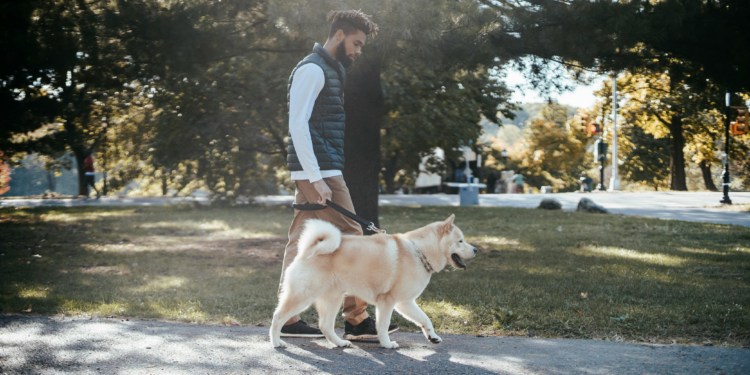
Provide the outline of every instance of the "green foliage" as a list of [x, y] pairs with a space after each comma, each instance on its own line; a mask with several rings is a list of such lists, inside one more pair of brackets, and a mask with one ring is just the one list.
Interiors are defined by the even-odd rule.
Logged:
[[[482, 3], [507, 17], [510, 21], [507, 25], [492, 32], [488, 39], [502, 52], [537, 56], [527, 66], [532, 77], [542, 77], [557, 60], [573, 68], [595, 69], [603, 73], [628, 69], [650, 68], [654, 64], [662, 64], [661, 60], [675, 58], [692, 63], [690, 79], [690, 86], [701, 86], [706, 78], [731, 91], [750, 90], [750, 71], [746, 63], [750, 58], [750, 51], [747, 47], [750, 36], [745, 18], [750, 11], [750, 3], [744, 0], [674, 0], [654, 1], [636, 0], [620, 1], [598, 0], [534, 0], [520, 3], [502, 0], [498, 1], [482, 1]], [[546, 80], [537, 78], [536, 83], [543, 84]]]
[[666, 139], [657, 139], [652, 134], [646, 133], [640, 126], [628, 126], [621, 129], [618, 135], [619, 150], [618, 154], [624, 162], [620, 167], [621, 177], [625, 180], [652, 186], [655, 190], [668, 188], [669, 166], [669, 147]]
[[537, 188], [544, 186], [552, 186], [553, 191], [573, 191], [578, 188], [580, 175], [592, 167], [592, 157], [586, 153], [586, 145], [588, 140], [578, 124], [581, 122], [577, 115], [568, 120], [565, 107], [555, 103], [549, 103], [541, 112], [543, 117], [531, 120], [526, 124], [523, 149], [520, 155], [515, 155], [512, 162], [513, 168], [523, 175], [526, 183]]
[[[718, 163], [719, 141], [724, 138], [724, 99], [721, 90], [712, 82], [706, 82], [700, 87], [691, 87], [686, 77], [671, 71], [642, 71], [635, 73], [624, 73], [618, 79], [617, 86], [620, 100], [618, 119], [620, 131], [618, 138], [620, 145], [623, 176], [627, 180], [646, 184], [655, 188], [666, 187], [674, 189], [676, 176], [682, 176], [684, 182], [686, 162], [702, 163], [710, 167], [711, 163]], [[595, 93], [600, 99], [591, 112], [610, 114], [612, 109], [612, 81], [607, 81], [602, 89]], [[746, 148], [742, 143], [733, 142], [732, 158], [736, 160], [744, 156]], [[605, 136], [611, 144], [611, 128], [607, 125]], [[600, 123], [607, 116], [595, 118]], [[687, 64], [673, 61], [672, 65]], [[676, 160], [683, 160], [680, 165]]]
[[[418, 67], [415, 68], [397, 67], [384, 75], [383, 84], [387, 114], [383, 122], [381, 142], [383, 173], [388, 193], [393, 193], [395, 183], [404, 184], [404, 179], [418, 173], [419, 164], [431, 149], [438, 148], [449, 151], [478, 138], [481, 130], [479, 124], [482, 114], [491, 121], [498, 121], [495, 113], [499, 107], [509, 116], [508, 111], [515, 107], [507, 102], [510, 93], [502, 82], [481, 67], [476, 72], [456, 71], [439, 72]], [[444, 166], [437, 160], [431, 160], [427, 167], [434, 172], [442, 172]]]
[[[437, 146], [449, 153], [459, 145], [476, 139], [481, 130], [477, 122], [497, 123], [498, 109], [502, 118], [511, 119], [514, 108], [507, 102], [510, 92], [498, 79], [499, 68], [512, 61], [526, 69], [537, 87], [553, 87], [565, 71], [557, 71], [552, 79], [536, 80], [552, 70], [548, 59], [564, 61], [578, 77], [585, 80], [585, 66], [600, 69], [638, 68], [651, 72], [679, 71], [683, 94], [697, 91], [699, 100], [712, 100], [731, 71], [740, 86], [745, 77], [743, 68], [723, 69], [727, 62], [743, 61], [742, 48], [731, 49], [731, 57], [716, 63], [715, 47], [686, 49], [667, 41], [692, 41], [704, 46], [713, 34], [735, 36], [740, 23], [717, 22], [722, 16], [738, 17], [726, 8], [741, 9], [747, 5], [730, 0], [711, 4], [687, 0], [656, 2], [547, 1], [518, 4], [504, 1], [440, 1], [422, 0], [369, 2], [352, 0], [288, 1], [267, 0], [183, 1], [136, 0], [48, 1], [33, 0], [3, 3], [1, 48], [7, 53], [0, 67], [0, 100], [6, 125], [0, 129], [0, 148], [8, 155], [34, 151], [50, 158], [49, 171], [73, 166], [51, 162], [72, 151], [79, 165], [87, 151], [95, 150], [98, 168], [106, 168], [110, 190], [119, 190], [133, 180], [141, 183], [141, 192], [156, 194], [174, 190], [181, 195], [201, 186], [221, 197], [249, 196], [272, 192], [289, 176], [285, 168], [285, 137], [287, 133], [286, 80], [294, 65], [329, 33], [325, 16], [330, 9], [361, 9], [381, 25], [378, 37], [369, 40], [351, 73], [364, 66], [378, 65], [383, 93], [381, 165], [387, 184], [414, 174], [422, 158]], [[717, 139], [716, 125], [705, 127], [720, 115], [704, 108], [684, 117], [686, 149], [695, 162], [717, 162], [711, 148]], [[570, 190], [572, 179], [550, 170], [547, 176], [530, 163], [526, 167], [543, 183]], [[563, 113], [543, 115], [560, 125]], [[739, 43], [744, 36], [719, 39]], [[656, 126], [646, 132], [660, 139]], [[572, 143], [556, 151], [568, 152]], [[663, 40], [653, 39], [656, 31]]]

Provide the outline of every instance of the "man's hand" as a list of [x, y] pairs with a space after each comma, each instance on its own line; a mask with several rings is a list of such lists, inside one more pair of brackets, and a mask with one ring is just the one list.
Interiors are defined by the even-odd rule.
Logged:
[[326, 206], [326, 200], [330, 200], [332, 196], [332, 193], [330, 189], [323, 179], [311, 183], [320, 196], [319, 197], [316, 203]]

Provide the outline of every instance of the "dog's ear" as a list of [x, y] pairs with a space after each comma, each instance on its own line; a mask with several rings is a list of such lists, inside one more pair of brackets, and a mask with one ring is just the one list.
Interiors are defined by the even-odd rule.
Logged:
[[453, 222], [455, 218], [455, 216], [453, 213], [449, 218], [445, 220], [441, 226], [441, 231], [445, 233], [449, 232], [453, 226]]

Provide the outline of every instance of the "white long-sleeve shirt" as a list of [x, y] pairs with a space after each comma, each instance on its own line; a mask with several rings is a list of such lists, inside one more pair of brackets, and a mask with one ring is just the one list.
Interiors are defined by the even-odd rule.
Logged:
[[321, 170], [315, 156], [309, 126], [309, 122], [315, 102], [325, 83], [325, 78], [323, 70], [317, 64], [307, 63], [295, 71], [290, 92], [289, 129], [296, 153], [304, 171], [291, 171], [291, 180], [308, 180], [312, 183], [323, 178], [343, 175], [341, 170]]

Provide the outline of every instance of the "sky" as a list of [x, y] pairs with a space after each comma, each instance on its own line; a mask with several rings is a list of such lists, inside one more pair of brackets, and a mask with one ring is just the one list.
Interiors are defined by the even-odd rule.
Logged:
[[[603, 78], [587, 86], [570, 82], [575, 88], [573, 91], [551, 96], [561, 104], [582, 108], [589, 108], [595, 103], [594, 91], [599, 90], [602, 86]], [[519, 90], [515, 89], [510, 101], [517, 101], [523, 103], [537, 103], [546, 101], [546, 97], [540, 97], [537, 92], [531, 89]], [[518, 71], [507, 67], [505, 71], [506, 74], [505, 81], [508, 87], [514, 88], [517, 85], [525, 86], [527, 81], [523, 75]]]

